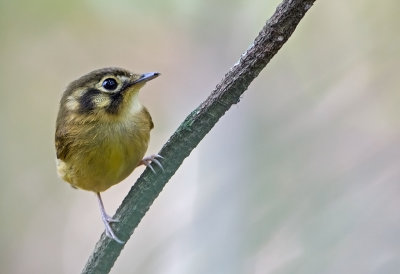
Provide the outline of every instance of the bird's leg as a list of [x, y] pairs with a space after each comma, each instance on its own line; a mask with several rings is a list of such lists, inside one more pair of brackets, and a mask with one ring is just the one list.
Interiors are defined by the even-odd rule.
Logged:
[[143, 165], [150, 168], [154, 174], [155, 173], [156, 173], [154, 169], [151, 165], [153, 162], [156, 163], [164, 172], [164, 169], [162, 165], [158, 159], [156, 158], [163, 159], [163, 158], [161, 155], [157, 154], [152, 154], [154, 155], [147, 156], [142, 159], [139, 163], [138, 166]]
[[112, 219], [105, 211], [105, 210], [100, 193], [98, 192], [96, 192], [96, 193], [98, 200], [101, 213], [102, 220], [105, 226], [106, 235], [111, 238], [115, 240], [117, 242], [121, 244], [124, 244], [124, 242], [119, 239], [114, 233], [110, 225], [111, 222], [118, 222], [118, 220]]

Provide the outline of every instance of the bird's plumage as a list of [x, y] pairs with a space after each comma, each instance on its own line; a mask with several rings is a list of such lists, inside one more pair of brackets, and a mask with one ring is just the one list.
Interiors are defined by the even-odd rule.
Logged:
[[[153, 123], [150, 115], [146, 108], [138, 101], [138, 91], [145, 83], [131, 84], [141, 76], [119, 68], [107, 68], [94, 71], [72, 82], [67, 88], [61, 100], [56, 129], [55, 140], [57, 155], [57, 167], [60, 177], [75, 187], [96, 192], [101, 192], [118, 183], [129, 175], [142, 159], [147, 149]], [[112, 77], [118, 80], [119, 84], [118, 90], [108, 91], [101, 88], [101, 81], [108, 77]]]

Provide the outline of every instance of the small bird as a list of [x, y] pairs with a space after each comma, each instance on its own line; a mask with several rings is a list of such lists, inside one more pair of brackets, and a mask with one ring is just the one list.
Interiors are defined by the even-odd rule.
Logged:
[[64, 92], [60, 102], [60, 106], [56, 123], [55, 142], [57, 161], [57, 172], [64, 181], [70, 183], [72, 187], [94, 192], [97, 196], [102, 217], [105, 227], [106, 235], [110, 237], [119, 243], [123, 243], [115, 234], [110, 226], [110, 222], [118, 222], [106, 214], [100, 193], [123, 180], [138, 166], [142, 164], [148, 166], [155, 172], [151, 164], [156, 163], [162, 170], [162, 164], [157, 160], [163, 157], [157, 154], [143, 158], [148, 146], [150, 136], [150, 132], [153, 127], [152, 119], [148, 111], [138, 100], [138, 93], [145, 83], [159, 76], [158, 72], [136, 74], [120, 68], [104, 68], [93, 71], [70, 83]]

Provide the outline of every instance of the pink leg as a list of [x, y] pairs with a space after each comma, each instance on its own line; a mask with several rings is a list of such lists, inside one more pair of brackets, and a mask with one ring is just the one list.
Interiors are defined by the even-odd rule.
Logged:
[[162, 165], [158, 159], [156, 158], [162, 159], [164, 158], [160, 155], [158, 154], [154, 154], [143, 158], [139, 163], [138, 166], [143, 165], [150, 168], [153, 172], [154, 173], [156, 173], [154, 169], [151, 165], [153, 162], [156, 163], [164, 172], [164, 169]]

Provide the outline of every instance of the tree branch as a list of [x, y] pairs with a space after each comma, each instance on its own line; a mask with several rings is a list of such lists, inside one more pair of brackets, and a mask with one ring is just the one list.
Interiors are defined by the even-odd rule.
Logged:
[[[121, 240], [127, 241], [157, 196], [185, 159], [230, 107], [239, 102], [240, 97], [250, 84], [289, 38], [304, 15], [316, 0], [284, 0], [277, 8], [274, 14], [268, 21], [247, 51], [242, 55], [238, 63], [234, 65], [212, 92], [208, 98], [187, 117], [159, 152], [165, 158], [162, 162], [165, 171], [157, 170], [157, 175], [147, 168], [133, 186], [118, 209], [114, 218], [121, 222], [113, 224], [113, 229]], [[108, 273], [119, 255], [124, 246], [109, 238], [103, 233], [88, 261], [82, 273]]]

